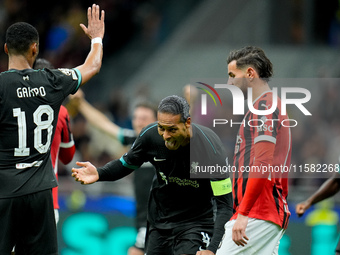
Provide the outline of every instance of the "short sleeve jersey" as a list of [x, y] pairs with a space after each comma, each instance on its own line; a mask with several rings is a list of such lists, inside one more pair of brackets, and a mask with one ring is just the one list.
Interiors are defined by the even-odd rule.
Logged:
[[81, 73], [76, 69], [44, 69], [40, 70], [27, 69], [23, 70], [10, 70], [0, 74], [0, 184], [0, 198], [6, 198], [20, 196], [55, 187], [58, 185], [53, 170], [50, 155], [50, 148], [58, 118], [59, 109], [64, 99], [71, 93], [75, 93], [81, 84]]
[[[191, 173], [194, 165], [202, 165], [208, 163], [212, 165], [226, 165], [226, 152], [218, 136], [210, 129], [196, 124], [192, 124], [192, 137], [189, 145], [180, 148], [176, 150], [170, 150], [166, 148], [163, 138], [158, 133], [158, 128], [156, 123], [148, 126], [142, 131], [128, 153], [124, 155], [121, 159], [122, 164], [126, 167], [134, 169], [138, 168], [142, 163], [148, 161], [152, 163], [156, 170], [156, 177], [153, 183], [148, 208], [148, 221], [154, 226], [158, 228], [167, 229], [179, 226], [195, 224], [213, 224], [213, 213], [212, 198], [214, 195], [211, 183], [211, 179], [203, 178], [191, 178]], [[220, 177], [225, 179], [229, 176], [224, 172]], [[199, 147], [199, 151], [194, 149]]]
[[[290, 163], [291, 155], [291, 138], [289, 118], [281, 113], [281, 101], [277, 97], [277, 106], [273, 113], [265, 115], [258, 115], [248, 111], [239, 130], [235, 147], [234, 160], [234, 165], [236, 169], [233, 173], [233, 187], [234, 209], [236, 213], [233, 215], [232, 219], [236, 219], [238, 210], [247, 186], [249, 171], [246, 169], [254, 166], [255, 158], [254, 145], [259, 142], [264, 141], [270, 142], [275, 144], [274, 158], [271, 166], [276, 169], [269, 176], [265, 186], [262, 192], [256, 201], [248, 216], [254, 218], [270, 221], [286, 229], [290, 214], [286, 200], [288, 195], [288, 171], [286, 171]], [[264, 111], [272, 108], [273, 104], [273, 94], [267, 91], [254, 101], [253, 105], [254, 109]]]

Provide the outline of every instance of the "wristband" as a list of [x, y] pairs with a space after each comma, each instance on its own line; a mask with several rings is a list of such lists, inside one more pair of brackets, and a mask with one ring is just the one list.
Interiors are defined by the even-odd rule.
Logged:
[[100, 43], [102, 46], [102, 38], [98, 37], [95, 38], [94, 37], [91, 41], [91, 44]]

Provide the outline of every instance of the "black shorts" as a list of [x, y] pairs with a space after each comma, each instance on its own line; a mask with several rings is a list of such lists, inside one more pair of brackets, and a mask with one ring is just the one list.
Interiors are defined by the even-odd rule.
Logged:
[[193, 227], [192, 226], [188, 227], [179, 227], [174, 229], [166, 230], [158, 229], [151, 227], [147, 235], [146, 255], [180, 255], [182, 254], [195, 255], [197, 251], [206, 249], [209, 244], [213, 231], [213, 226], [197, 226]]
[[14, 198], [6, 198], [0, 199], [0, 255], [6, 254], [10, 254], [15, 245], [15, 255], [51, 255], [58, 254], [57, 233], [53, 206], [52, 191], [50, 190], [46, 190]]

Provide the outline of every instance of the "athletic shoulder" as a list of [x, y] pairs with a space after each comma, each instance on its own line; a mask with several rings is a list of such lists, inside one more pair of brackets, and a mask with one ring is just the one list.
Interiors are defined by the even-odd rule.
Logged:
[[197, 144], [202, 144], [207, 151], [210, 151], [215, 152], [221, 149], [225, 150], [221, 140], [217, 134], [211, 129], [205, 126], [204, 126], [197, 124], [192, 124], [193, 136], [193, 142], [194, 144], [199, 143]]
[[274, 101], [274, 98], [275, 94], [271, 91], [267, 91], [262, 94], [256, 99], [254, 101], [254, 108], [257, 109], [262, 110], [266, 110], [271, 109], [272, 105], [275, 104], [277, 109], [280, 109], [281, 104], [281, 100], [277, 95]]
[[139, 137], [143, 137], [144, 135], [144, 137], [153, 136], [156, 132], [158, 135], [158, 124], [159, 123], [155, 122], [153, 123], [152, 123], [143, 128], [139, 135]]
[[220, 140], [219, 136], [211, 129], [205, 126], [201, 125], [194, 123], [196, 124], [192, 124], [193, 128], [193, 134], [196, 135], [201, 136], [206, 139], [205, 140], [209, 141], [209, 138], [211, 138], [215, 139]]
[[133, 144], [131, 148], [142, 147], [145, 149], [149, 149], [159, 145], [160, 144], [164, 144], [162, 137], [158, 134], [158, 124], [159, 123], [155, 122], [151, 124], [150, 124], [144, 128], [142, 130]]

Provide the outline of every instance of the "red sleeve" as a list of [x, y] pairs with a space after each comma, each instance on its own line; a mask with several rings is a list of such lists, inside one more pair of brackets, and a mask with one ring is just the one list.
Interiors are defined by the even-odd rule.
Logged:
[[71, 146], [73, 147], [67, 148], [60, 148], [59, 153], [59, 158], [62, 163], [66, 165], [67, 164], [71, 162], [75, 153], [75, 145]]
[[61, 121], [62, 123], [61, 140], [59, 152], [59, 160], [64, 164], [68, 164], [73, 158], [75, 151], [75, 146], [72, 133], [71, 134], [70, 124], [70, 120], [69, 115], [66, 108], [63, 105], [60, 109], [60, 112], [58, 121]]
[[[250, 172], [244, 196], [238, 210], [239, 213], [247, 217], [249, 213], [254, 204], [261, 193], [266, 181], [268, 181], [269, 172], [261, 173], [263, 172], [254, 171], [256, 172]], [[267, 166], [272, 165], [273, 158], [274, 154], [275, 144], [271, 142], [266, 141], [262, 141], [255, 144], [255, 157], [254, 168], [251, 169], [257, 170], [260, 169], [260, 166]]]

